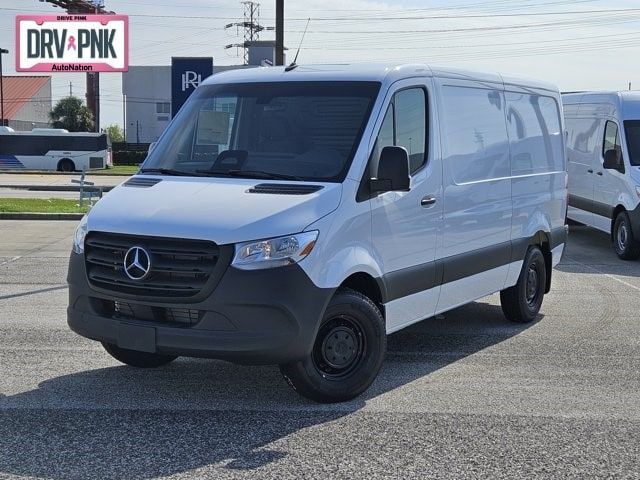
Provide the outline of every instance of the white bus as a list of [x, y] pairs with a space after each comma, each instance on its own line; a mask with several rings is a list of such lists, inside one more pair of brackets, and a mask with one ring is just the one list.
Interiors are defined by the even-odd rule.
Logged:
[[37, 128], [27, 132], [18, 132], [9, 127], [0, 127], [0, 170], [12, 169], [39, 170], [49, 170], [70, 172], [79, 170], [102, 169], [112, 165], [111, 150], [109, 141], [106, 133], [69, 132], [64, 129]]

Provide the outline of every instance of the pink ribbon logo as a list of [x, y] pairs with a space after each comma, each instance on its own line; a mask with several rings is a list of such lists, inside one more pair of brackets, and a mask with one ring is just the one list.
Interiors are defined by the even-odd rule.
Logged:
[[78, 50], [77, 49], [75, 42], [75, 37], [70, 35], [67, 47], [67, 50], [69, 50], [73, 48], [74, 50]]

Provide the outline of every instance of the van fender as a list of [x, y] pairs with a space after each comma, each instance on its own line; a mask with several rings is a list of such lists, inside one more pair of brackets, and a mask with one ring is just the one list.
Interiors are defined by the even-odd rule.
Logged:
[[540, 247], [545, 258], [546, 270], [546, 284], [545, 293], [550, 292], [552, 272], [554, 261], [553, 256], [557, 255], [561, 256], [562, 248], [554, 252], [554, 250], [566, 243], [567, 233], [567, 229], [565, 225], [553, 227], [549, 217], [538, 210], [531, 217], [525, 226], [520, 236], [512, 241], [512, 261], [518, 261], [523, 259], [529, 247], [536, 245]]
[[624, 210], [628, 213], [631, 223], [632, 234], [633, 234], [635, 238], [640, 238], [640, 202], [639, 202], [627, 192], [620, 192], [620, 193], [616, 202], [616, 206], [611, 210], [611, 237], [613, 242], [613, 229], [617, 215], [620, 211]]
[[345, 247], [335, 252], [329, 257], [323, 257], [322, 260], [316, 258], [315, 261], [307, 261], [314, 259], [309, 258], [302, 260], [300, 264], [315, 285], [321, 288], [331, 288], [336, 289], [350, 276], [357, 273], [364, 273], [372, 277], [376, 282], [381, 290], [382, 298], [386, 298], [386, 294], [382, 280], [383, 272], [379, 261], [374, 258], [371, 253], [364, 245], [352, 244]]

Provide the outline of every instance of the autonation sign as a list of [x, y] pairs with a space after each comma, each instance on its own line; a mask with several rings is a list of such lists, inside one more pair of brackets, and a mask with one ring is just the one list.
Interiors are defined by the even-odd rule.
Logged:
[[26, 15], [17, 15], [16, 20], [16, 70], [23, 72], [118, 72], [128, 71], [128, 17], [124, 15], [60, 15], [56, 16]]

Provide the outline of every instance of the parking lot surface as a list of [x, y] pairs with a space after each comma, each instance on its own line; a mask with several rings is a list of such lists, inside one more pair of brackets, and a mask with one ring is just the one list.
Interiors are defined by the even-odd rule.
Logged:
[[623, 262], [615, 256], [607, 236], [585, 227], [573, 227], [563, 261], [555, 271], [551, 293], [545, 297], [540, 318], [531, 325], [513, 325], [503, 318], [496, 294], [389, 336], [387, 359], [372, 389], [354, 401], [333, 405], [316, 405], [298, 396], [280, 377], [277, 367], [244, 367], [214, 360], [182, 359], [158, 370], [139, 370], [117, 364], [98, 344], [75, 335], [66, 327], [66, 268], [75, 222], [36, 222], [0, 221], [0, 478], [86, 479], [91, 478], [278, 478], [640, 478], [640, 262]]

